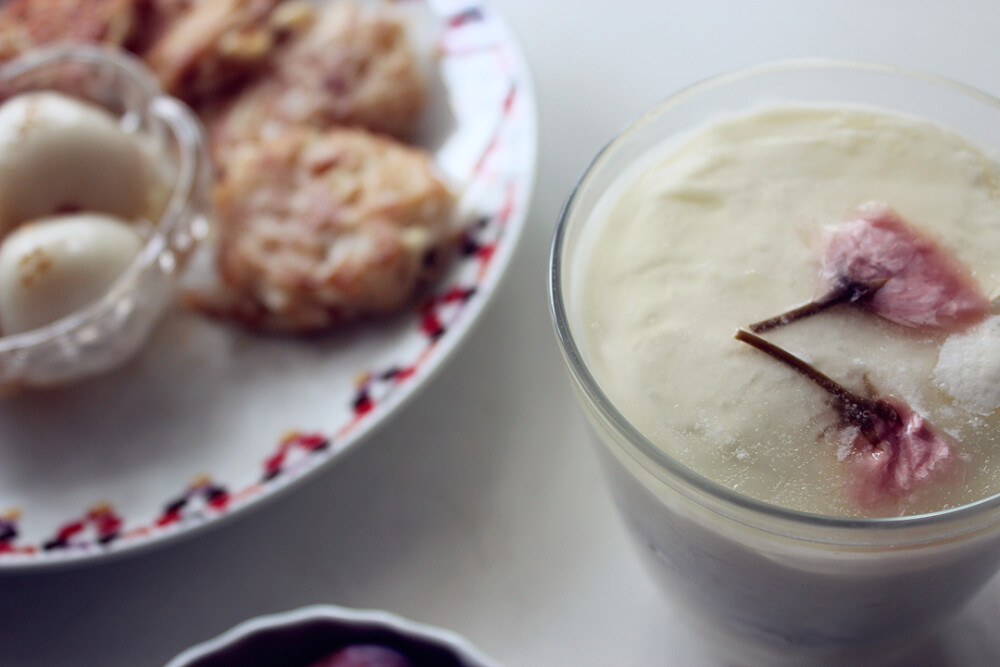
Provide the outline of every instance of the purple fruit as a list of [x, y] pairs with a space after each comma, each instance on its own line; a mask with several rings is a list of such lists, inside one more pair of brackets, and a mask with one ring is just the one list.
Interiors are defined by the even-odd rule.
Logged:
[[383, 646], [362, 644], [358, 644], [345, 647], [327, 656], [312, 664], [311, 667], [412, 667], [412, 663], [403, 655], [397, 651]]

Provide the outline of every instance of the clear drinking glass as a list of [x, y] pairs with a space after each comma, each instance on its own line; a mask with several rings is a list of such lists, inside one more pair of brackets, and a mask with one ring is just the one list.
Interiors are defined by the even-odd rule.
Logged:
[[102, 297], [74, 313], [39, 329], [0, 338], [0, 389], [8, 391], [26, 386], [46, 386], [60, 384], [108, 370], [127, 360], [144, 343], [157, 320], [172, 301], [185, 265], [209, 232], [211, 168], [199, 122], [187, 106], [162, 93], [154, 77], [140, 61], [124, 52], [91, 46], [67, 46], [36, 50], [0, 67], [0, 94], [5, 98], [28, 91], [51, 90], [101, 106], [118, 119], [120, 128], [135, 135], [151, 153], [165, 193], [159, 219], [152, 221], [143, 249]]
[[580, 254], [580, 236], [599, 201], [627, 169], [654, 147], [718, 114], [742, 111], [766, 102], [840, 103], [873, 106], [925, 117], [964, 134], [989, 155], [1000, 154], [1000, 100], [939, 77], [868, 63], [812, 61], [774, 64], [721, 76], [676, 93], [637, 121], [601, 151], [582, 176], [564, 207], [554, 238], [550, 271], [550, 298], [556, 333], [579, 401], [596, 437], [600, 459], [621, 513], [655, 577], [711, 638], [711, 645], [739, 665], [876, 664], [891, 661], [929, 635], [943, 619], [957, 611], [997, 570], [1000, 563], [1000, 496], [928, 515], [866, 519], [821, 516], [793, 511], [745, 497], [692, 472], [649, 441], [612, 404], [593, 375], [578, 340], [581, 332], [571, 278]]

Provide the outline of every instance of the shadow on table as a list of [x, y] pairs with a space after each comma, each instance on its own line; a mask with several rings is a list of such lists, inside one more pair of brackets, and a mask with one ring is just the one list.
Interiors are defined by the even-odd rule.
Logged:
[[[436, 390], [446, 378], [439, 378], [368, 442], [283, 497], [195, 536], [152, 551], [66, 570], [0, 575], [0, 632], [4, 637], [0, 660], [3, 665], [53, 665], [58, 664], [107, 665], [118, 656], [136, 655], [145, 645], [157, 665], [188, 646], [207, 639], [252, 616], [320, 602], [367, 608], [387, 608], [403, 589], [421, 593], [423, 600], [411, 599], [390, 611], [432, 622], [425, 612], [443, 604], [426, 586], [412, 585], [423, 577], [472, 589], [480, 573], [482, 554], [476, 554], [477, 534], [489, 529], [483, 516], [497, 493], [506, 436], [503, 415], [490, 415], [490, 390], [480, 379], [486, 373], [504, 371], [493, 367], [497, 360], [478, 356], [467, 347], [444, 373], [451, 376], [448, 394]], [[433, 541], [470, 545], [467, 553], [442, 554]], [[177, 637], [189, 637], [187, 644], [175, 645]]]

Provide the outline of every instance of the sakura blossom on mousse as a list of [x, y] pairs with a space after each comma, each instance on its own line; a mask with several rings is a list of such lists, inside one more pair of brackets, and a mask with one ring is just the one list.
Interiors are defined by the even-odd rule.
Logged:
[[990, 295], [1000, 284], [1000, 180], [995, 163], [955, 132], [919, 118], [858, 106], [774, 106], [718, 119], [663, 147], [624, 176], [598, 207], [584, 241], [589, 251], [574, 278], [585, 355], [603, 389], [625, 417], [658, 446], [698, 473], [745, 495], [800, 511], [837, 516], [885, 516], [931, 512], [972, 502], [1000, 491], [1000, 342], [1000, 320], [988, 319]]

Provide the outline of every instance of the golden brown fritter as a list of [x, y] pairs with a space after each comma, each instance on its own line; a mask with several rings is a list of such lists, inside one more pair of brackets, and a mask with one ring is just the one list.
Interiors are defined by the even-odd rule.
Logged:
[[360, 126], [402, 138], [411, 135], [425, 102], [424, 83], [403, 22], [390, 13], [363, 8], [351, 2], [326, 4], [312, 28], [276, 56], [277, 78], [284, 82], [286, 89], [307, 92], [305, 100], [291, 94], [276, 105], [275, 112], [293, 121], [306, 121], [320, 126], [334, 123]]
[[240, 320], [256, 329], [297, 332], [317, 331], [360, 318], [393, 311], [413, 298], [414, 294], [437, 274], [455, 245], [457, 234], [453, 219], [454, 199], [425, 153], [360, 129], [334, 128], [323, 130], [291, 127], [260, 143], [243, 143], [232, 151], [226, 174], [216, 188], [217, 217], [220, 227], [219, 268], [230, 299], [208, 306], [219, 314]]
[[213, 109], [204, 109], [212, 143], [218, 152], [248, 138], [267, 136], [288, 125], [305, 125], [322, 128], [338, 125], [358, 126], [404, 139], [412, 136], [425, 104], [425, 86], [415, 54], [402, 21], [390, 13], [360, 7], [351, 1], [323, 5], [307, 29], [296, 26], [299, 32], [275, 53], [269, 70], [249, 84], [237, 97]]
[[0, 60], [8, 60], [36, 47], [64, 42], [93, 44], [104, 43], [121, 46], [130, 38], [136, 27], [137, 7], [142, 0], [8, 0], [0, 5]]
[[281, 0], [198, 0], [192, 3], [181, 0], [152, 0], [150, 13], [146, 15], [147, 25], [130, 46], [141, 55], [156, 74], [167, 91], [189, 102], [200, 102], [225, 92], [260, 70], [278, 42], [278, 29], [271, 24], [270, 16]]
[[168, 30], [170, 26], [194, 4], [195, 0], [139, 0], [136, 16], [136, 27], [129, 39], [125, 44], [126, 48], [136, 53], [143, 53]]

